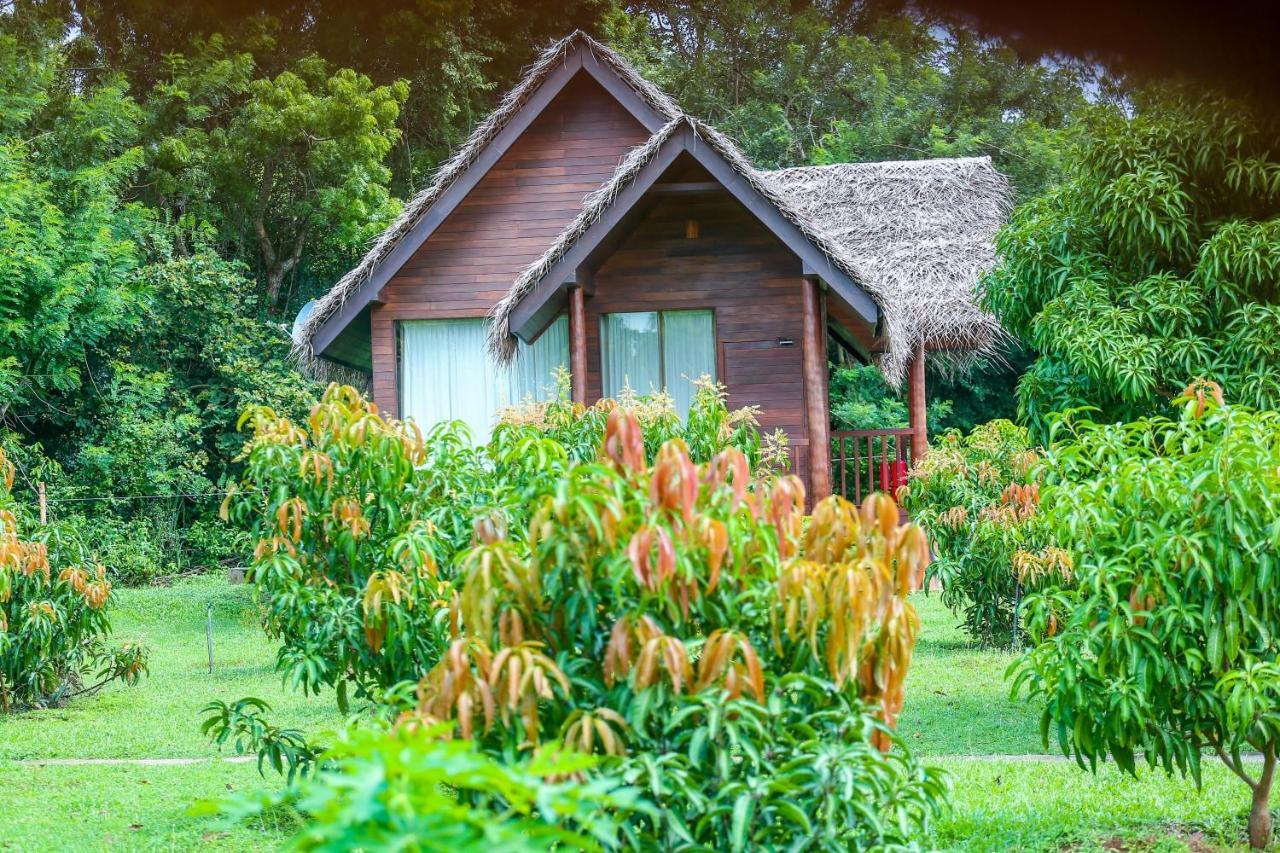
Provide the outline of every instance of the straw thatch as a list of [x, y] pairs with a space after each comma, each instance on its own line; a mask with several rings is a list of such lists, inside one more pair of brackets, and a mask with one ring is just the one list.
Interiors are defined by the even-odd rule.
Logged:
[[888, 349], [880, 358], [880, 369], [891, 383], [899, 385], [918, 342], [933, 349], [970, 355], [994, 350], [1002, 335], [997, 321], [975, 305], [974, 290], [979, 274], [994, 262], [994, 234], [1009, 213], [1009, 184], [986, 157], [804, 167], [769, 172], [756, 170], [730, 138], [694, 118], [682, 115], [661, 128], [645, 143], [628, 152], [609, 181], [586, 198], [583, 210], [538, 260], [526, 268], [493, 311], [489, 334], [490, 350], [499, 361], [508, 361], [517, 349], [509, 325], [510, 313], [584, 233], [607, 212], [614, 200], [679, 128], [687, 127], [741, 175], [847, 275], [863, 287], [881, 309]]
[[581, 31], [577, 31], [547, 48], [527, 70], [521, 81], [471, 134], [458, 151], [439, 168], [430, 184], [410, 201], [396, 220], [380, 235], [360, 262], [319, 299], [310, 314], [299, 327], [294, 339], [295, 355], [305, 362], [314, 358], [311, 342], [324, 323], [370, 278], [380, 263], [415, 226], [440, 196], [481, 154], [486, 146], [524, 106], [546, 78], [562, 63], [573, 49], [580, 46], [588, 50], [595, 60], [613, 71], [647, 104], [660, 115], [670, 119], [683, 114], [671, 98], [647, 81], [628, 63], [613, 51]]
[[773, 186], [826, 240], [839, 245], [856, 278], [880, 306], [889, 347], [879, 362], [882, 371], [893, 384], [900, 382], [914, 348], [922, 341], [928, 349], [961, 358], [995, 350], [1004, 340], [998, 321], [975, 303], [977, 279], [995, 263], [994, 236], [1009, 215], [1012, 194], [1007, 179], [993, 167], [989, 156], [800, 167], [762, 173], [759, 179]]

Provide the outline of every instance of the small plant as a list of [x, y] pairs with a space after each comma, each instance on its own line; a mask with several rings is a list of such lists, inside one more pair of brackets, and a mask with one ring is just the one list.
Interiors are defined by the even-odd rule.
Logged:
[[[1150, 418], [1127, 424], [1101, 425], [1082, 421], [1078, 412], [1058, 421], [1045, 467], [1052, 504], [1045, 518], [1057, 539], [1071, 548], [1079, 578], [1031, 594], [1026, 601], [1029, 631], [1037, 644], [1011, 668], [1015, 688], [1044, 701], [1044, 740], [1054, 731], [1063, 750], [1091, 769], [1108, 756], [1131, 774], [1138, 760], [1200, 779], [1202, 751], [1211, 751], [1250, 788], [1249, 842], [1260, 849], [1272, 838], [1269, 802], [1280, 744], [1280, 658], [1274, 630], [1280, 622], [1280, 556], [1280, 414], [1224, 405], [1217, 385], [1197, 381], [1177, 399], [1178, 419]], [[1261, 767], [1250, 767], [1243, 753], [1260, 753]]]
[[482, 754], [468, 741], [445, 741], [442, 728], [399, 727], [389, 730], [367, 725], [346, 730], [324, 755], [324, 762], [312, 775], [293, 778], [283, 790], [220, 803], [201, 803], [197, 811], [219, 813], [231, 823], [289, 806], [305, 814], [305, 824], [289, 843], [298, 850], [412, 850], [425, 849], [529, 851], [557, 849], [597, 850], [617, 847], [619, 821], [635, 809], [645, 808], [636, 790], [593, 771], [598, 761], [583, 755], [545, 753], [527, 760], [507, 763]]
[[257, 753], [259, 774], [263, 774], [268, 765], [292, 783], [297, 775], [305, 776], [313, 770], [324, 749], [311, 745], [300, 730], [282, 728], [267, 721], [263, 716], [271, 711], [270, 705], [262, 700], [247, 696], [230, 704], [216, 699], [201, 710], [205, 716], [201, 726], [201, 732], [220, 748], [230, 743], [237, 755]]
[[942, 435], [912, 472], [909, 484], [900, 494], [911, 516], [927, 530], [936, 554], [927, 578], [941, 580], [943, 602], [961, 617], [967, 633], [986, 645], [1018, 645], [1022, 636], [1019, 621], [1020, 603], [1026, 592], [1072, 578], [1071, 555], [1053, 545], [1039, 521], [1041, 509], [1041, 487], [1038, 470], [1042, 452], [1032, 446], [1026, 429], [999, 419], [975, 428], [967, 437], [953, 431]]
[[[30, 527], [11, 495], [15, 469], [0, 448], [0, 710], [7, 712], [21, 708], [58, 705], [73, 697], [96, 691], [115, 679], [131, 685], [147, 674], [147, 649], [133, 643], [110, 649], [103, 640], [111, 630], [107, 612], [112, 586], [102, 565], [91, 568], [71, 563], [71, 555], [80, 556], [74, 541], [48, 536], [48, 529], [41, 530], [36, 538], [24, 538], [23, 530]], [[93, 683], [86, 686], [83, 679], [88, 672]]]

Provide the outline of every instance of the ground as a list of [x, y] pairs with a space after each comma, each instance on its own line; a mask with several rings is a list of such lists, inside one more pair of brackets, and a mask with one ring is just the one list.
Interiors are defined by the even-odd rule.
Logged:
[[[224, 762], [199, 734], [200, 708], [210, 700], [255, 695], [272, 703], [274, 721], [318, 732], [341, 722], [331, 695], [305, 697], [284, 688], [273, 669], [275, 650], [259, 628], [250, 590], [209, 576], [174, 587], [119, 591], [114, 618], [117, 638], [143, 638], [153, 649], [151, 677], [135, 688], [115, 686], [63, 709], [0, 718], [0, 850], [184, 849], [270, 850], [289, 832], [292, 817], [284, 814], [273, 823], [223, 827], [187, 813], [191, 803], [267, 785], [252, 764]], [[1011, 655], [972, 648], [935, 596], [915, 598], [924, 623], [899, 728], [915, 750], [952, 773], [955, 784], [954, 809], [938, 824], [932, 843], [943, 850], [1213, 850], [1239, 847], [1248, 799], [1244, 786], [1217, 766], [1206, 765], [1204, 790], [1198, 792], [1191, 782], [1150, 772], [1135, 782], [1106, 767], [1095, 776], [1042, 753], [1035, 710], [1010, 697], [1003, 676]], [[112, 759], [197, 758], [200, 763], [177, 765], [40, 764], [39, 759]], [[205, 615], [212, 604], [215, 672], [208, 674]]]

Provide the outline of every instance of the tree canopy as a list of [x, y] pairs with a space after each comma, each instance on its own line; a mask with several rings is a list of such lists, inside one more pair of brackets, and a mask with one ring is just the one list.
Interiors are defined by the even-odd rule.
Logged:
[[1275, 147], [1280, 131], [1276, 121], [1241, 103], [1168, 90], [1140, 93], [1133, 117], [1109, 106], [1092, 109], [1070, 156], [1067, 180], [1019, 208], [997, 242], [1001, 263], [985, 283], [985, 300], [1010, 330], [1040, 353], [1019, 385], [1021, 415], [1043, 429], [1048, 413], [1082, 405], [1096, 405], [1107, 418], [1133, 418], [1156, 411], [1193, 377], [1212, 378], [1243, 404], [1265, 408], [1280, 407], [1280, 160]]

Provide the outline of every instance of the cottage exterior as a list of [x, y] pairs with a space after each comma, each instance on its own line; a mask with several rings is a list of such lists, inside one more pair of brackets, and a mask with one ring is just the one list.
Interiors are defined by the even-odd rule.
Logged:
[[[898, 458], [919, 454], [924, 446], [924, 364], [927, 357], [962, 358], [996, 345], [1000, 327], [973, 303], [976, 278], [993, 260], [993, 237], [1008, 211], [1008, 184], [986, 158], [804, 167], [770, 172], [756, 170], [729, 139], [683, 111], [610, 50], [580, 32], [554, 44], [353, 270], [301, 316], [294, 339], [304, 361], [336, 363], [366, 373], [374, 400], [393, 417], [413, 417], [425, 426], [440, 419], [462, 418], [482, 437], [500, 406], [545, 393], [556, 365], [571, 369], [573, 398], [587, 404], [629, 386], [641, 392], [663, 387], [685, 408], [694, 378], [708, 372], [727, 386], [732, 406], [760, 406], [762, 428], [787, 432], [796, 468], [816, 497], [837, 489], [856, 499]], [[828, 343], [878, 364], [892, 384], [908, 383], [912, 428], [872, 434], [830, 434], [827, 406]]]

